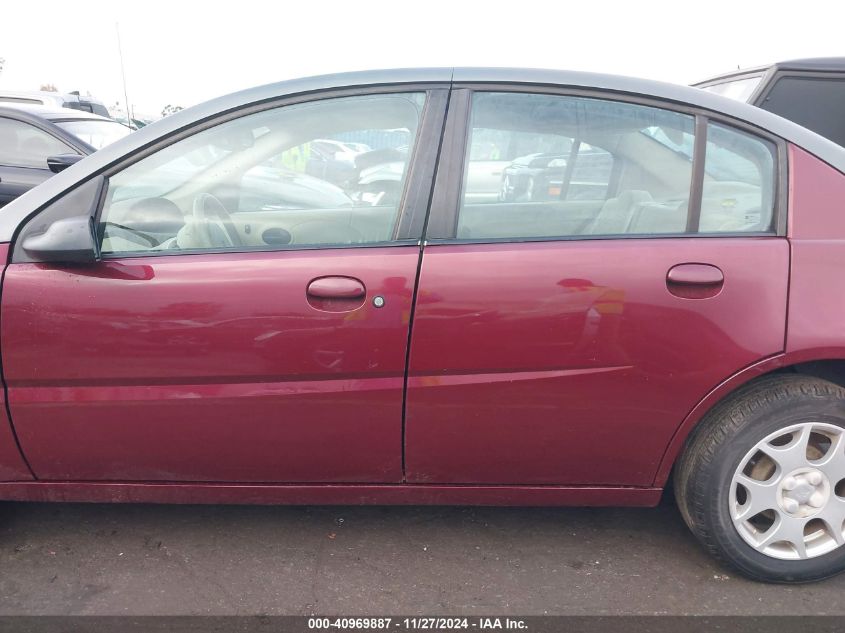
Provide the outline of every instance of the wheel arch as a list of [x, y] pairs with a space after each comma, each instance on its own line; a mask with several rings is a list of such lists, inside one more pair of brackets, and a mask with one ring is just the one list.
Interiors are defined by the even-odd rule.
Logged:
[[792, 351], [763, 359], [741, 370], [715, 387], [690, 411], [674, 433], [662, 457], [653, 483], [654, 487], [664, 487], [691, 433], [712, 409], [743, 386], [767, 376], [779, 373], [793, 373], [821, 378], [845, 387], [845, 346]]

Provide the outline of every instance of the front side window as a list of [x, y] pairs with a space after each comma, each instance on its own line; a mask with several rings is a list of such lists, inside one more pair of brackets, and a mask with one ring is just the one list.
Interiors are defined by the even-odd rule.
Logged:
[[76, 152], [66, 144], [53, 136], [34, 126], [24, 122], [0, 117], [0, 165], [30, 168], [48, 169], [47, 158], [54, 155]]
[[110, 178], [105, 204], [100, 216], [101, 251], [105, 254], [231, 249], [242, 250], [305, 246], [351, 246], [389, 241], [393, 238], [410, 158], [414, 149], [425, 93], [404, 93], [336, 98], [271, 109], [232, 120], [189, 136], [127, 167]]
[[586, 97], [515, 93], [476, 93], [473, 98], [463, 185], [456, 235], [460, 239], [496, 239], [593, 237], [766, 232], [771, 230], [774, 204], [776, 148], [773, 143], [725, 125], [708, 122], [704, 160], [697, 175], [702, 187], [693, 187], [693, 166], [697, 141], [695, 116], [643, 105]]

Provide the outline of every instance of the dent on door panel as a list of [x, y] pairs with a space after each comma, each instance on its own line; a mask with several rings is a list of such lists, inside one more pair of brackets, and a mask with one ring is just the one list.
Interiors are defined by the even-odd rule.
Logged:
[[[787, 240], [778, 238], [600, 240], [510, 244], [441, 245], [425, 247], [412, 335], [406, 409], [406, 476], [412, 482], [503, 483], [585, 485], [650, 485], [669, 441], [687, 413], [715, 386], [742, 368], [783, 350], [789, 251]], [[667, 287], [667, 275], [674, 266], [685, 263], [715, 265], [725, 276], [720, 291], [697, 298], [673, 296]]]

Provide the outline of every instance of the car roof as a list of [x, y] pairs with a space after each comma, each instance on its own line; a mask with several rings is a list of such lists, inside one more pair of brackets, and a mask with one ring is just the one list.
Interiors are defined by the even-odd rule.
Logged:
[[567, 87], [599, 90], [619, 94], [651, 97], [683, 106], [691, 106], [720, 113], [766, 130], [799, 146], [845, 174], [845, 148], [795, 123], [753, 106], [692, 87], [630, 77], [575, 71], [504, 68], [421, 68], [365, 71], [309, 77], [265, 85], [222, 96], [180, 111], [153, 123], [103, 148], [48, 180], [7, 205], [0, 214], [0, 242], [10, 240], [18, 224], [26, 217], [70, 188], [105, 171], [128, 155], [140, 152], [166, 137], [201, 122], [247, 106], [296, 95], [312, 95], [343, 88], [413, 84], [470, 84], [474, 85], [521, 84], [527, 86]]
[[78, 91], [66, 93], [60, 93], [55, 91], [35, 90], [0, 90], [0, 97], [8, 97], [26, 99], [39, 99], [54, 102], [73, 102], [92, 103], [102, 105], [102, 101], [89, 95], [80, 95]]
[[818, 58], [807, 58], [781, 61], [766, 65], [731, 71], [712, 76], [693, 84], [695, 86], [713, 83], [723, 80], [746, 75], [762, 74], [768, 71], [779, 71], [828, 72], [845, 72], [845, 57], [820, 57]]
[[34, 99], [45, 100], [55, 102], [62, 102], [66, 99], [60, 93], [48, 91], [32, 91], [10, 90], [0, 90], [0, 97], [5, 97], [27, 99]]
[[87, 119], [110, 121], [111, 119], [85, 111], [62, 107], [56, 107], [33, 104], [12, 102], [4, 102], [0, 101], [0, 111], [7, 110], [12, 110], [18, 112], [23, 112], [30, 115], [51, 121], [84, 120], [89, 120]]
[[828, 71], [845, 71], [845, 57], [822, 57], [818, 58], [810, 58], [791, 60], [778, 62], [772, 65], [782, 70], [796, 70], [817, 71], [821, 72]]

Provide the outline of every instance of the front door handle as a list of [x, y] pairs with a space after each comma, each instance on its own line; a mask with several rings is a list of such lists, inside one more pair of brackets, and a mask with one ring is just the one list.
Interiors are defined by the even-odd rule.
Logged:
[[308, 303], [312, 308], [325, 312], [347, 312], [355, 310], [363, 306], [366, 298], [366, 286], [359, 280], [351, 277], [339, 276], [328, 276], [314, 279], [308, 284], [306, 291], [306, 298]]
[[717, 267], [709, 264], [693, 263], [685, 263], [674, 266], [668, 271], [666, 280], [667, 288], [671, 294], [683, 298], [694, 299], [709, 298], [719, 294], [724, 284], [724, 273]]
[[366, 291], [364, 284], [360, 281], [354, 278], [339, 276], [332, 276], [328, 277], [323, 277], [312, 280], [307, 287], [307, 294], [310, 296], [325, 299], [345, 299], [349, 300], [365, 297]]

